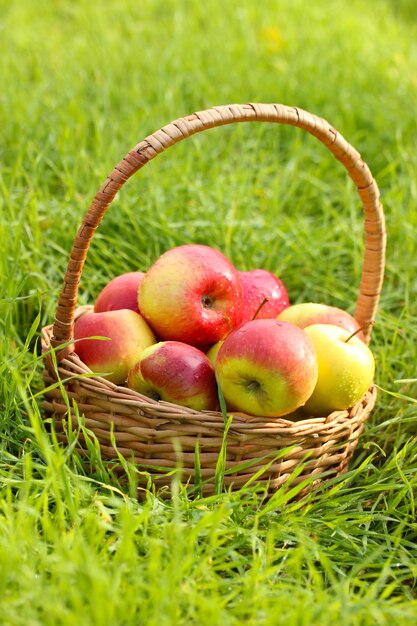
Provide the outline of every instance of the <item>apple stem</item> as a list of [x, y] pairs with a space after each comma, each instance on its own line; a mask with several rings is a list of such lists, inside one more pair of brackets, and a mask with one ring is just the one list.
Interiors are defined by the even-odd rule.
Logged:
[[212, 297], [208, 295], [203, 295], [201, 301], [204, 308], [209, 308], [209, 309], [213, 308], [214, 302]]
[[252, 321], [255, 320], [255, 319], [264, 305], [268, 302], [269, 302], [269, 298], [265, 297], [261, 303], [258, 307], [252, 319]]
[[344, 342], [347, 343], [355, 336], [358, 334], [370, 325], [374, 325], [374, 321], [371, 321], [369, 324], [361, 326], [350, 335]]

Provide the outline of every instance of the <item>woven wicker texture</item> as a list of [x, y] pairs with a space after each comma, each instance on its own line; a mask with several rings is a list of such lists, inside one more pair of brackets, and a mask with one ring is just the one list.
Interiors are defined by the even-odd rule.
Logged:
[[[88, 428], [93, 431], [100, 443], [103, 457], [111, 459], [117, 456], [111, 442], [112, 428], [118, 451], [152, 473], [158, 486], [168, 484], [171, 479], [163, 477], [163, 467], [168, 471], [177, 467], [179, 449], [184, 478], [192, 487], [195, 473], [195, 447], [199, 443], [202, 480], [213, 478], [224, 431], [222, 414], [206, 412], [201, 413], [167, 403], [154, 401], [124, 387], [119, 387], [92, 374], [73, 351], [71, 344], [75, 317], [83, 313], [87, 307], [77, 307], [78, 290], [84, 264], [91, 241], [108, 207], [123, 184], [150, 160], [170, 146], [195, 133], [221, 125], [247, 121], [275, 122], [300, 127], [318, 138], [343, 165], [356, 186], [364, 211], [365, 233], [365, 250], [361, 281], [354, 315], [365, 331], [368, 342], [378, 305], [383, 280], [386, 239], [384, 217], [377, 185], [368, 167], [356, 150], [325, 120], [298, 108], [275, 104], [236, 104], [216, 107], [174, 121], [146, 138], [130, 151], [113, 170], [96, 195], [75, 238], [58, 303], [54, 324], [43, 329], [42, 339], [46, 365], [44, 378], [47, 387], [54, 384], [58, 377], [67, 382], [45, 393], [45, 413], [55, 421], [60, 439], [65, 440], [65, 422], [68, 416], [68, 405], [64, 396], [76, 402]], [[300, 464], [299, 481], [325, 473], [336, 474], [344, 470], [356, 446], [365, 421], [373, 408], [376, 394], [373, 386], [360, 402], [349, 411], [339, 411], [327, 416], [293, 422], [285, 419], [274, 420], [235, 414], [228, 435], [225, 485], [243, 486], [262, 467], [267, 467], [257, 482], [266, 482], [272, 491], [287, 480], [290, 472]], [[48, 353], [55, 347], [58, 367], [54, 367]], [[204, 493], [213, 492], [213, 483], [207, 482]], [[77, 412], [72, 411], [75, 422]]]

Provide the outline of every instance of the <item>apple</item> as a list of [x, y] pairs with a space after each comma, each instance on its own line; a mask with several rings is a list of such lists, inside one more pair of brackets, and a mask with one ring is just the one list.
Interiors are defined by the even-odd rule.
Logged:
[[258, 319], [276, 318], [280, 312], [289, 306], [289, 299], [287, 291], [282, 281], [275, 274], [263, 269], [254, 269], [252, 270], [239, 272], [242, 284], [243, 294], [242, 319], [241, 323], [253, 320], [255, 316]]
[[138, 291], [139, 285], [145, 274], [139, 271], [137, 272], [130, 272], [122, 274], [116, 277], [109, 282], [105, 286], [99, 294], [95, 302], [94, 311], [99, 312], [122, 309], [130, 309], [139, 314], [138, 301]]
[[304, 404], [312, 393], [317, 381], [317, 361], [313, 345], [306, 333], [295, 325], [270, 319], [256, 319], [241, 326], [230, 333], [221, 346], [215, 362], [215, 370], [217, 379], [229, 408], [253, 415], [272, 417], [278, 417], [291, 413]]
[[[115, 311], [97, 312], [88, 312], [79, 317], [74, 323], [74, 349], [82, 361], [94, 372], [101, 375], [115, 384], [121, 384], [126, 380], [128, 372], [137, 361], [144, 349], [156, 342], [155, 335], [145, 320], [137, 313], [129, 309], [120, 309]], [[109, 339], [93, 339], [89, 337], [105, 337]]]
[[314, 324], [303, 329], [315, 347], [318, 364], [318, 378], [316, 386], [311, 396], [304, 405], [303, 410], [313, 415], [325, 416], [336, 410], [348, 409], [361, 399], [372, 383], [375, 367], [373, 354], [367, 345], [356, 336], [352, 336], [350, 332], [334, 325], [328, 324]]
[[[313, 324], [330, 324], [338, 326], [352, 333], [359, 330], [360, 326], [356, 319], [346, 311], [340, 308], [320, 303], [316, 303], [307, 302], [290, 306], [281, 312], [277, 317], [278, 320], [293, 323], [301, 328], [305, 328]], [[364, 336], [361, 330], [357, 336], [363, 340]]]
[[238, 272], [232, 264], [220, 251], [204, 245], [196, 244], [189, 244], [169, 249], [148, 270], [139, 287], [138, 300], [141, 313], [161, 340], [173, 340], [187, 343], [203, 349], [224, 338], [240, 321], [242, 302], [242, 288]]
[[217, 356], [220, 349], [224, 341], [225, 340], [221, 340], [212, 345], [206, 353], [207, 356], [210, 362], [213, 366], [214, 367]]
[[215, 410], [218, 405], [218, 398], [217, 385], [213, 367], [205, 354], [191, 345], [175, 341], [161, 341], [145, 349], [138, 361], [128, 374], [128, 387], [156, 400], [163, 400], [200, 411], [207, 410]]

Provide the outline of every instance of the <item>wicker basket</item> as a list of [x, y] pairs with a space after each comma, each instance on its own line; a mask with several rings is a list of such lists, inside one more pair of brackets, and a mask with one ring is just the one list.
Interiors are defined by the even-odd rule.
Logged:
[[[46, 416], [54, 421], [59, 439], [65, 441], [69, 407], [76, 403], [78, 410], [71, 408], [71, 420], [76, 423], [78, 412], [85, 417], [85, 425], [99, 440], [103, 459], [117, 459], [114, 441], [120, 455], [135, 462], [139, 468], [149, 473], [156, 486], [170, 486], [173, 470], [182, 466], [182, 479], [192, 490], [196, 482], [205, 494], [213, 493], [215, 474], [225, 429], [224, 418], [220, 412], [199, 412], [168, 403], [154, 401], [122, 386], [117, 386], [93, 374], [81, 361], [71, 347], [74, 319], [92, 307], [76, 307], [79, 282], [91, 240], [106, 210], [123, 184], [138, 170], [168, 147], [195, 133], [218, 126], [239, 122], [274, 122], [300, 127], [318, 138], [344, 166], [356, 186], [364, 209], [365, 229], [365, 250], [363, 270], [355, 312], [355, 316], [360, 325], [366, 327], [366, 341], [370, 338], [371, 325], [376, 313], [383, 279], [385, 248], [384, 216], [376, 183], [368, 167], [354, 148], [323, 119], [298, 108], [275, 104], [246, 104], [215, 107], [174, 121], [146, 138], [130, 151], [114, 169], [96, 195], [75, 238], [58, 303], [54, 324], [42, 329], [43, 350], [45, 357], [44, 381], [46, 386], [44, 407]], [[241, 488], [254, 478], [272, 493], [292, 476], [293, 484], [306, 481], [314, 485], [326, 476], [335, 476], [345, 470], [356, 446], [364, 425], [375, 403], [376, 391], [373, 385], [357, 405], [348, 410], [334, 412], [330, 415], [293, 421], [234, 414], [227, 435], [224, 485], [233, 489]], [[51, 357], [51, 348], [55, 348], [56, 363]], [[196, 465], [196, 447], [198, 442], [199, 461]], [[59, 378], [62, 382], [53, 386]]]

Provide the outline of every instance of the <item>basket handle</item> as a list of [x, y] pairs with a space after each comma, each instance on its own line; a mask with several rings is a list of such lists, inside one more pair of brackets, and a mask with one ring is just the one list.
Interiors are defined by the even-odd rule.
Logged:
[[[386, 236], [383, 210], [377, 185], [368, 167], [359, 154], [326, 120], [301, 109], [280, 104], [269, 104], [249, 103], [214, 107], [176, 120], [147, 137], [133, 148], [111, 172], [93, 200], [75, 238], [60, 294], [53, 326], [52, 347], [58, 347], [72, 340], [75, 311], [81, 274], [92, 238], [108, 207], [123, 184], [150, 160], [169, 147], [189, 136], [210, 128], [236, 122], [255, 121], [282, 123], [302, 128], [319, 139], [344, 166], [356, 186], [363, 205], [365, 224], [365, 251], [361, 282], [354, 315], [360, 325], [365, 327], [365, 340], [369, 341], [372, 323], [378, 306], [384, 271]], [[57, 352], [57, 358], [60, 362], [71, 349], [66, 346]]]

